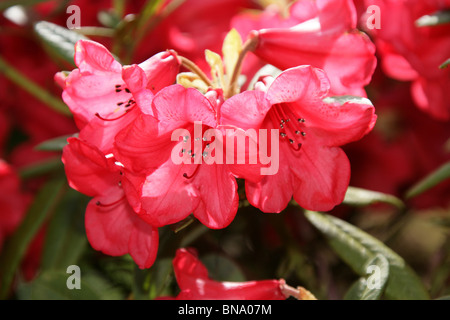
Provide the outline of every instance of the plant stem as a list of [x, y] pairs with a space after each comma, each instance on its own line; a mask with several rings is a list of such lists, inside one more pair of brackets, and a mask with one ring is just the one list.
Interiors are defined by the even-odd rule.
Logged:
[[28, 179], [47, 174], [56, 170], [64, 168], [63, 167], [60, 155], [57, 157], [53, 157], [49, 159], [33, 164], [24, 168], [20, 170], [20, 175], [21, 179]]
[[239, 55], [237, 62], [232, 75], [229, 80], [228, 89], [225, 95], [225, 98], [229, 98], [236, 94], [237, 92], [238, 79], [241, 72], [241, 70], [242, 64], [246, 55], [249, 51], [251, 51], [255, 50], [258, 44], [258, 37], [253, 35], [251, 35], [251, 36], [245, 43]]
[[9, 64], [0, 56], [0, 71], [4, 76], [36, 98], [56, 111], [62, 114], [67, 115], [71, 115], [71, 113], [67, 106], [59, 99], [54, 96], [44, 89], [32, 81]]
[[111, 28], [99, 27], [83, 27], [79, 29], [75, 29], [74, 31], [80, 34], [87, 36], [91, 36], [110, 37], [114, 37], [115, 35], [115, 30]]
[[193, 62], [185, 57], [179, 56], [180, 59], [182, 63], [182, 65], [191, 71], [199, 76], [209, 87], [213, 87], [213, 85], [211, 81], [199, 67]]

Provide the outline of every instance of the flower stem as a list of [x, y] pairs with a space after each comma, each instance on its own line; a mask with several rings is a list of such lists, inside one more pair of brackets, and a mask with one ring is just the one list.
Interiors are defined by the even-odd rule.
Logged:
[[253, 35], [251, 35], [251, 37], [245, 42], [241, 52], [240, 53], [235, 67], [232, 75], [229, 80], [228, 89], [225, 98], [229, 98], [236, 94], [237, 92], [238, 79], [241, 72], [241, 70], [242, 64], [246, 55], [249, 51], [251, 51], [255, 50], [258, 44], [258, 37]]
[[280, 289], [283, 294], [286, 298], [286, 299], [292, 296], [298, 300], [317, 300], [317, 299], [312, 293], [305, 289], [306, 288], [300, 287], [294, 288], [286, 284], [285, 280], [284, 279], [280, 279]]
[[115, 30], [111, 28], [99, 27], [83, 27], [79, 29], [75, 29], [75, 32], [87, 36], [94, 36], [107, 37], [111, 38], [115, 36]]
[[211, 81], [201, 69], [193, 62], [185, 57], [179, 56], [179, 57], [181, 60], [183, 66], [192, 72], [198, 75], [209, 87], [213, 87], [213, 83]]
[[71, 113], [67, 106], [59, 99], [54, 96], [44, 89], [32, 81], [9, 64], [0, 56], [0, 71], [4, 76], [36, 98], [56, 111], [62, 114], [67, 115], [71, 115]]

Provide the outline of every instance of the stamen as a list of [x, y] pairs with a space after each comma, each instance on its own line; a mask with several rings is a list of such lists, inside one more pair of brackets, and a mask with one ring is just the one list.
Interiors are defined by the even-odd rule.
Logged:
[[109, 207], [114, 206], [118, 204], [123, 200], [124, 200], [126, 196], [124, 194], [120, 199], [112, 203], [108, 204], [103, 204], [99, 201], [96, 202], [96, 205], [100, 207]]
[[183, 177], [187, 179], [192, 179], [197, 173], [200, 167], [200, 165], [197, 165], [196, 169], [194, 171], [190, 176], [186, 173], [183, 174]]
[[294, 146], [293, 149], [295, 151], [300, 151], [302, 147], [302, 143], [298, 143], [297, 147], [295, 148]]
[[[286, 139], [295, 152], [301, 150], [302, 145], [303, 144], [299, 142], [300, 136], [305, 137], [306, 133], [300, 129], [301, 124], [306, 123], [305, 119], [301, 118], [296, 118], [294, 111], [290, 110], [289, 105], [285, 105], [274, 105], [270, 113], [271, 120], [275, 124], [279, 124], [280, 130], [280, 139]], [[297, 119], [298, 123], [292, 121], [290, 119]]]
[[116, 118], [111, 119], [107, 119], [103, 117], [98, 113], [95, 114], [95, 116], [104, 121], [115, 121], [120, 119], [127, 115], [129, 112], [130, 111], [134, 109], [132, 107], [131, 109], [125, 110], [125, 112], [123, 114]]

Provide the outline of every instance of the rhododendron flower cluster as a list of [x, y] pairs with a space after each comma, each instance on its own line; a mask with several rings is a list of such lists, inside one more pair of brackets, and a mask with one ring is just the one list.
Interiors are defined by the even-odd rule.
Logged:
[[450, 40], [448, 36], [450, 29], [449, 23], [435, 26], [421, 25], [421, 19], [450, 9], [450, 1], [443, 1], [437, 0], [427, 1], [411, 0], [405, 1], [379, 0], [366, 0], [365, 5], [377, 5], [384, 14], [381, 28], [372, 31], [381, 56], [381, 62], [384, 70], [388, 76], [401, 81], [412, 81], [411, 92], [416, 105], [436, 119], [447, 122], [450, 118], [450, 106], [447, 91], [450, 84], [450, 68], [439, 68], [449, 58], [450, 48]]
[[[446, 92], [450, 79], [450, 0], [232, 0], [66, 1], [1, 1], [0, 6], [0, 269], [0, 299], [86, 299], [215, 300], [418, 299], [440, 298], [448, 295], [448, 227], [450, 155], [450, 110]], [[196, 309], [184, 306], [164, 311], [181, 315], [213, 310], [207, 307]]]
[[[211, 52], [207, 52], [212, 71], [212, 79], [208, 79], [193, 63], [171, 51], [159, 53], [139, 65], [121, 66], [105, 48], [95, 42], [80, 40], [75, 47], [75, 62], [79, 68], [67, 75], [60, 73], [55, 78], [64, 87], [63, 98], [73, 113], [80, 132], [79, 137], [69, 139], [63, 153], [63, 160], [70, 185], [78, 191], [93, 197], [86, 211], [87, 235], [94, 248], [111, 255], [129, 253], [141, 267], [149, 267], [154, 260], [157, 248], [157, 228], [180, 222], [191, 214], [209, 228], [218, 229], [227, 227], [235, 217], [239, 204], [237, 179], [245, 179], [247, 197], [251, 204], [266, 212], [281, 212], [293, 196], [300, 205], [309, 210], [330, 210], [343, 200], [350, 179], [350, 168], [348, 160], [339, 146], [360, 139], [373, 128], [376, 118], [373, 107], [368, 100], [344, 102], [330, 96], [330, 82], [325, 71], [308, 65], [288, 69], [275, 78], [268, 76], [261, 78], [253, 88], [239, 93], [233, 81], [241, 67], [242, 59], [230, 59], [235, 45], [239, 48], [240, 37], [233, 30], [224, 42], [225, 71], [220, 61], [221, 57]], [[251, 163], [237, 159], [248, 160], [259, 147], [278, 159], [271, 172], [262, 175], [264, 163], [260, 161]], [[193, 83], [174, 84], [182, 64], [198, 74], [203, 86]], [[239, 133], [250, 141], [230, 156], [229, 151], [234, 151]], [[258, 144], [262, 135], [270, 133], [270, 143]], [[249, 137], [241, 132], [258, 129], [258, 136]], [[184, 158], [183, 162], [173, 161], [176, 154]], [[213, 82], [214, 72], [218, 72], [220, 81]], [[182, 134], [173, 139], [173, 133], [180, 130]], [[236, 53], [245, 55], [246, 47]], [[230, 128], [235, 137], [228, 139]], [[228, 86], [224, 79], [226, 74], [229, 80]]]

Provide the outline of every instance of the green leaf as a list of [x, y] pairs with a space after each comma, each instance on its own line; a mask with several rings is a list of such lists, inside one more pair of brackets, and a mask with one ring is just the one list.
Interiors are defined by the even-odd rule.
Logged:
[[349, 290], [346, 294], [344, 298], [346, 300], [376, 300], [380, 299], [383, 293], [387, 283], [389, 275], [389, 263], [385, 257], [379, 254], [378, 254], [366, 264], [365, 268], [367, 273], [367, 277], [361, 277]]
[[67, 145], [67, 139], [71, 137], [77, 136], [77, 134], [75, 135], [67, 135], [51, 139], [43, 142], [36, 146], [35, 149], [41, 151], [59, 152], [60, 151]]
[[49, 0], [5, 0], [0, 3], [0, 11], [2, 11], [10, 7], [18, 5], [25, 6], [29, 6], [44, 2]]
[[404, 203], [398, 198], [394, 196], [374, 191], [367, 190], [354, 187], [349, 187], [345, 196], [343, 203], [348, 205], [355, 206], [366, 206], [377, 203], [384, 203], [392, 205], [400, 209], [404, 208]]
[[5, 60], [0, 56], [0, 73], [11, 81], [16, 85], [24, 90], [45, 104], [49, 107], [58, 112], [65, 115], [72, 115], [69, 109], [61, 100], [61, 99], [54, 96], [49, 92], [45, 89], [31, 80], [23, 74], [18, 70], [12, 66]]
[[445, 180], [450, 178], [450, 162], [443, 165], [435, 171], [426, 177], [411, 188], [406, 192], [406, 198], [409, 199], [413, 198], [425, 192], [434, 187]]
[[35, 31], [48, 47], [54, 52], [61, 58], [66, 61], [74, 65], [74, 57], [75, 51], [74, 47], [77, 41], [89, 39], [84, 36], [76, 32], [71, 30], [46, 21], [41, 21], [35, 24]]
[[441, 10], [443, 11], [438, 11], [433, 14], [429, 15], [425, 15], [417, 19], [415, 23], [417, 27], [423, 27], [436, 26], [444, 24], [450, 23], [450, 10]]
[[103, 10], [98, 13], [98, 19], [100, 23], [104, 26], [108, 28], [116, 28], [119, 24], [121, 20], [120, 16], [116, 12], [112, 10], [108, 10], [108, 11]]
[[440, 66], [440, 67], [438, 68], [443, 69], [447, 68], [450, 64], [450, 58], [448, 59], [441, 65]]
[[60, 170], [63, 172], [64, 167], [60, 156], [54, 157], [37, 162], [25, 167], [20, 170], [20, 177], [23, 179], [28, 179], [44, 175], [53, 172]]
[[337, 103], [341, 105], [347, 103], [362, 104], [373, 105], [371, 101], [369, 99], [357, 96], [348, 95], [345, 95], [341, 96], [331, 96], [324, 99], [322, 100], [326, 103]]
[[138, 18], [138, 28], [143, 28], [151, 19], [162, 6], [165, 2], [162, 0], [147, 0], [142, 9]]
[[308, 211], [304, 214], [308, 220], [327, 238], [328, 242], [333, 249], [341, 258], [346, 263], [359, 275], [363, 277], [367, 276], [365, 267], [369, 261], [377, 255], [381, 255], [385, 257], [389, 263], [389, 278], [385, 292], [385, 296], [390, 299], [409, 300], [424, 300], [430, 298], [428, 293], [420, 279], [401, 257], [377, 239], [350, 224], [335, 217], [314, 212]]
[[41, 227], [44, 223], [54, 212], [67, 189], [65, 180], [60, 179], [47, 182], [41, 189], [27, 212], [25, 217], [21, 224], [16, 231], [7, 242], [3, 249], [0, 259], [0, 299], [6, 298], [15, 274], [30, 243]]
[[52, 218], [47, 228], [41, 263], [41, 270], [45, 271], [50, 270], [64, 270], [70, 265], [77, 264], [81, 255], [86, 248], [88, 243], [85, 231], [84, 222], [84, 212], [89, 199], [85, 196], [74, 190], [70, 189], [64, 198], [55, 214]]
[[118, 300], [123, 299], [123, 295], [121, 291], [113, 286], [103, 278], [97, 274], [92, 272], [84, 273], [82, 267], [80, 267], [81, 271], [80, 278], [80, 289], [69, 289], [67, 286], [67, 281], [71, 274], [63, 271], [51, 271], [40, 274], [36, 279], [29, 283], [24, 283], [19, 286], [17, 291], [19, 299], [28, 300]]
[[174, 296], [174, 294], [171, 290], [170, 285], [174, 280], [174, 277], [172, 263], [172, 258], [164, 258], [156, 261], [154, 265], [149, 269], [147, 278], [144, 287], [144, 292], [149, 292], [145, 296], [139, 297], [135, 295], [135, 299], [154, 299], [163, 296]]
[[224, 256], [216, 254], [210, 254], [201, 258], [201, 260], [204, 264], [208, 271], [209, 277], [217, 281], [225, 281], [240, 282], [247, 281], [242, 271], [238, 265], [228, 258]]
[[96, 260], [96, 265], [100, 273], [106, 277], [111, 280], [111, 282], [122, 288], [126, 292], [131, 292], [133, 288], [133, 282], [134, 272], [136, 264], [130, 255], [128, 254], [118, 257], [114, 257], [105, 255]]

